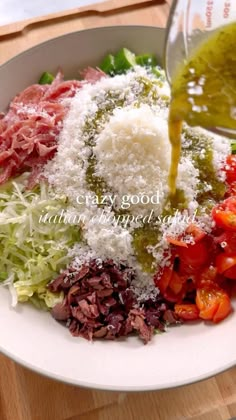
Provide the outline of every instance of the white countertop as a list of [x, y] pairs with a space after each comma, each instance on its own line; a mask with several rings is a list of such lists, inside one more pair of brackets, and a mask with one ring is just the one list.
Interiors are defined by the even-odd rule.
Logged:
[[49, 14], [79, 7], [87, 6], [88, 5], [102, 2], [103, 0], [20, 0], [0, 0], [0, 26], [4, 25], [18, 21], [30, 18]]

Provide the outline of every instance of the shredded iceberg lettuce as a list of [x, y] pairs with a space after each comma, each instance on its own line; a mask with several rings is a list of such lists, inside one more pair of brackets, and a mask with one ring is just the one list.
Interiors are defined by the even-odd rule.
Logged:
[[[80, 231], [78, 226], [74, 226], [54, 221], [54, 216], [66, 209], [66, 197], [54, 197], [51, 190], [46, 183], [42, 183], [35, 191], [26, 191], [25, 186], [26, 173], [13, 181], [9, 182], [0, 189], [0, 252], [1, 256], [0, 281], [8, 285], [12, 295], [14, 304], [30, 300], [37, 306], [48, 308], [53, 307], [57, 302], [62, 300], [63, 296], [50, 293], [45, 286], [71, 261], [67, 250], [80, 240]], [[41, 217], [46, 214], [48, 215], [47, 221], [43, 222]], [[49, 222], [51, 215], [51, 224]]]

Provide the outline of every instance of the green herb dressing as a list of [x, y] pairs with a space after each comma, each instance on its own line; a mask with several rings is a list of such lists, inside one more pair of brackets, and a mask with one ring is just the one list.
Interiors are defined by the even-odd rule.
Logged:
[[[184, 132], [187, 146], [182, 150], [185, 156], [190, 155], [195, 167], [199, 169], [199, 174], [200, 182], [198, 186], [199, 191], [198, 196], [200, 204], [205, 205], [206, 202], [210, 203], [209, 198], [210, 196], [214, 202], [224, 195], [224, 185], [217, 179], [213, 164], [213, 159], [212, 144], [206, 136], [202, 135], [200, 144], [199, 137], [194, 136], [188, 128]], [[90, 156], [88, 160], [88, 165], [86, 173], [86, 180], [90, 190], [100, 197], [110, 190], [104, 179], [96, 175], [96, 157], [93, 153], [93, 148], [95, 145], [95, 136], [103, 128], [115, 109], [125, 105], [126, 99], [120, 99], [120, 95], [111, 91], [106, 94], [102, 105], [94, 115], [87, 118], [84, 128], [84, 132], [87, 136], [86, 144], [90, 149]], [[145, 272], [154, 273], [156, 269], [155, 264], [155, 260], [149, 248], [157, 245], [161, 236], [159, 226], [155, 218], [152, 223], [146, 224], [133, 230], [132, 234], [133, 238], [133, 246], [137, 260], [141, 264], [142, 268]], [[138, 77], [137, 80], [140, 84], [141, 88], [134, 99], [133, 105], [138, 107], [142, 103], [150, 103], [155, 104], [160, 103], [160, 97], [155, 89], [156, 85], [161, 86], [163, 81], [153, 81], [145, 77]], [[161, 218], [165, 216], [173, 216], [177, 210], [184, 210], [189, 206], [183, 190], [177, 189], [176, 194], [168, 197]], [[113, 209], [115, 216], [129, 214], [128, 210], [121, 210]], [[211, 184], [212, 188], [211, 192], [204, 192], [204, 185], [205, 181]], [[166, 96], [161, 97], [163, 106], [168, 106], [169, 98]], [[199, 156], [199, 151], [203, 146], [205, 149], [205, 157], [200, 159]], [[98, 99], [94, 98], [95, 102]]]

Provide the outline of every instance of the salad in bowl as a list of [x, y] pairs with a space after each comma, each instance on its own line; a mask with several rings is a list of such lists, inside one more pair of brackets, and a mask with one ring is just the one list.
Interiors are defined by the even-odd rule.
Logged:
[[45, 71], [37, 82], [15, 96], [0, 121], [1, 150], [0, 235], [2, 284], [8, 286], [12, 296], [12, 304], [30, 302], [39, 308], [49, 310], [53, 317], [67, 326], [72, 335], [89, 339], [114, 339], [136, 333], [146, 344], [155, 333], [164, 332], [168, 325], [198, 320], [220, 322], [232, 312], [230, 298], [236, 277], [235, 236], [235, 198], [236, 160], [228, 140], [200, 129], [185, 126], [182, 135], [182, 155], [179, 166], [176, 196], [169, 196], [168, 177], [171, 155], [168, 137], [168, 106], [170, 99], [169, 86], [155, 56], [151, 54], [136, 55], [127, 48], [122, 48], [114, 55], [106, 55], [98, 67], [86, 67], [80, 74], [80, 79], [65, 80], [61, 69], [55, 76]]
[[235, 211], [235, 146], [222, 137], [185, 125], [182, 134], [182, 153], [179, 167], [176, 197], [170, 197], [168, 183], [171, 152], [168, 135], [168, 120], [170, 89], [161, 66], [161, 57], [164, 40], [164, 30], [144, 27], [114, 27], [83, 31], [52, 40], [25, 52], [0, 68], [1, 108], [0, 131], [0, 243], [1, 257], [0, 280], [0, 313], [1, 351], [28, 367], [57, 379], [74, 384], [105, 389], [139, 390], [158, 389], [189, 383], [219, 372], [235, 363], [234, 317], [235, 251], [234, 215]]

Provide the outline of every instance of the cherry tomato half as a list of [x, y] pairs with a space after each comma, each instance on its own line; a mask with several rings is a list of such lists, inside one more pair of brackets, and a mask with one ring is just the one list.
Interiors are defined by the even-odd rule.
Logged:
[[193, 223], [192, 223], [187, 227], [186, 232], [186, 234], [191, 235], [196, 243], [203, 239], [206, 235], [206, 231], [205, 233], [203, 230]]
[[173, 245], [181, 247], [188, 248], [188, 244], [184, 241], [184, 236], [186, 235], [190, 235], [193, 239], [195, 243], [199, 242], [201, 240], [206, 236], [206, 232], [205, 232], [196, 225], [193, 223], [191, 223], [187, 228], [185, 232], [178, 238], [174, 238], [170, 236], [166, 237], [168, 243], [172, 244]]
[[224, 276], [227, 270], [230, 269], [236, 265], [236, 257], [235, 253], [234, 255], [223, 252], [216, 256], [216, 265], [217, 269], [220, 274], [224, 273]]
[[227, 279], [236, 280], [236, 265], [234, 265], [234, 266], [228, 269], [224, 272], [224, 275]]
[[185, 303], [187, 304], [177, 304], [174, 306], [174, 310], [175, 312], [181, 319], [186, 320], [194, 320], [199, 319], [199, 310], [196, 304], [189, 304]]
[[178, 295], [181, 291], [183, 287], [183, 285], [186, 281], [186, 278], [184, 277], [180, 277], [177, 273], [173, 271], [169, 284], [169, 288], [174, 292], [174, 294]]
[[159, 289], [161, 294], [163, 295], [169, 285], [172, 275], [173, 271], [173, 267], [171, 266], [166, 266], [154, 277], [154, 281], [156, 285]]
[[186, 293], [186, 285], [187, 277], [180, 276], [173, 270], [173, 266], [167, 266], [162, 269], [162, 271], [157, 274], [154, 279], [156, 285], [165, 299], [171, 302], [181, 302], [184, 297]]
[[190, 245], [186, 248], [180, 247], [177, 250], [177, 254], [180, 260], [180, 265], [182, 261], [183, 262], [185, 266], [189, 266], [195, 269], [205, 265], [208, 262], [209, 258], [209, 249], [206, 242], [204, 240], [196, 243], [192, 245]]
[[212, 265], [210, 265], [210, 266], [203, 269], [202, 271], [197, 274], [196, 279], [197, 286], [200, 287], [206, 283], [211, 283], [216, 281], [218, 272], [217, 268]]
[[225, 197], [228, 197], [236, 195], [236, 181], [231, 182], [233, 183], [228, 184], [227, 189], [225, 195]]
[[224, 252], [234, 254], [236, 255], [236, 232], [231, 231], [227, 230], [229, 231], [225, 231], [218, 236], [214, 238], [215, 243], [221, 246], [221, 249], [225, 250], [224, 251]]
[[211, 284], [207, 284], [197, 290], [196, 299], [196, 304], [199, 310], [199, 317], [205, 320], [211, 320], [216, 323], [219, 322], [228, 316], [232, 309], [231, 306], [230, 299], [227, 293], [222, 289], [213, 283]]
[[167, 242], [172, 245], [183, 247], [187, 248], [188, 247], [187, 243], [180, 239], [177, 239], [169, 236], [167, 237], [166, 238]]
[[170, 288], [167, 289], [163, 296], [168, 302], [177, 303], [181, 303], [186, 295], [187, 289], [186, 284], [187, 283], [183, 284], [181, 289], [179, 293], [177, 294], [173, 292]]
[[221, 203], [214, 207], [212, 211], [212, 217], [215, 222], [217, 226], [227, 230], [236, 231], [236, 196], [233, 196], [228, 198]]
[[236, 155], [229, 155], [226, 160], [226, 164], [225, 168], [226, 174], [226, 179], [229, 184], [230, 184], [235, 181], [236, 181]]

